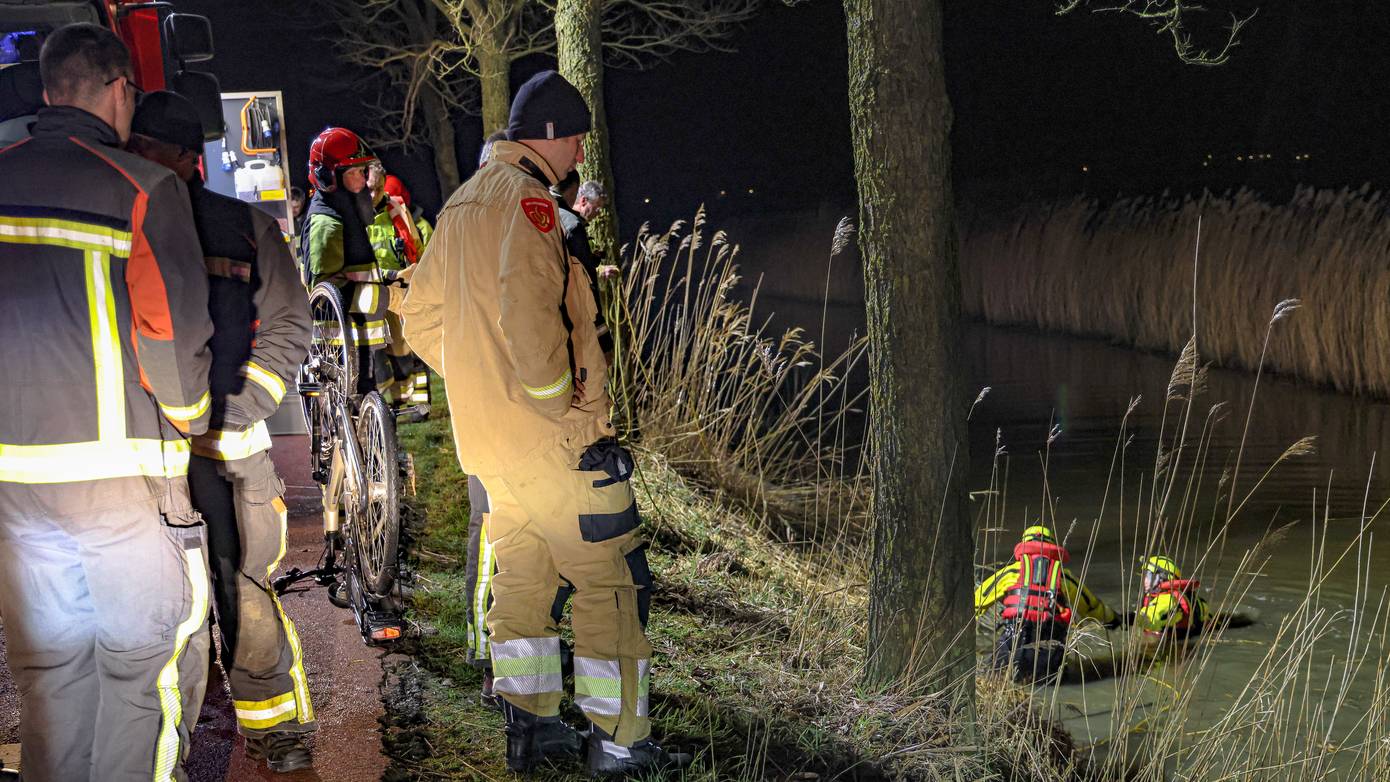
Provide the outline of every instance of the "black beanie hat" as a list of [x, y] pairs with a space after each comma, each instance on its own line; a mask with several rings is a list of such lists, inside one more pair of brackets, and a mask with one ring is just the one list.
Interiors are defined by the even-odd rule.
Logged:
[[513, 141], [529, 139], [557, 139], [588, 132], [592, 126], [589, 108], [578, 90], [555, 70], [547, 70], [536, 74], [520, 87], [512, 103], [506, 137]]
[[200, 118], [195, 107], [187, 98], [169, 91], [154, 91], [144, 95], [138, 103], [132, 122], [131, 132], [201, 153], [204, 145], [203, 130]]

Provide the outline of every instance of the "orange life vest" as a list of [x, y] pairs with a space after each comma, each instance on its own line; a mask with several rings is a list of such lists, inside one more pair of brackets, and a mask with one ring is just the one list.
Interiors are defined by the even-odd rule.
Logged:
[[1069, 553], [1058, 545], [1037, 541], [1025, 541], [1015, 546], [1014, 555], [1019, 564], [1018, 578], [1004, 596], [1002, 617], [1003, 621], [1037, 623], [1054, 622], [1070, 624], [1072, 610], [1064, 604], [1064, 597], [1060, 598], [1065, 564], [1069, 559]]
[[[1201, 583], [1197, 580], [1175, 579], [1161, 582], [1145, 595], [1141, 604], [1141, 609], [1149, 606], [1152, 601], [1162, 595], [1170, 595], [1176, 599], [1183, 614], [1183, 620], [1167, 629], [1192, 633], [1200, 632], [1202, 624], [1197, 614], [1197, 598], [1193, 595]], [[1163, 631], [1147, 630], [1148, 634], [1159, 634]]]

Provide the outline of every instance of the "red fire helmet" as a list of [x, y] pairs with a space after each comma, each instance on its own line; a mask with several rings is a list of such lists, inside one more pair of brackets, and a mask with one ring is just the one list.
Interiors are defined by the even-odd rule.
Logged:
[[314, 187], [327, 191], [335, 189], [338, 184], [336, 174], [339, 169], [365, 164], [375, 159], [375, 155], [355, 133], [345, 128], [329, 127], [320, 133], [311, 144], [309, 160], [309, 181]]
[[398, 199], [408, 208], [411, 206], [411, 197], [410, 192], [401, 179], [394, 175], [390, 174], [385, 176], [383, 187], [386, 193]]

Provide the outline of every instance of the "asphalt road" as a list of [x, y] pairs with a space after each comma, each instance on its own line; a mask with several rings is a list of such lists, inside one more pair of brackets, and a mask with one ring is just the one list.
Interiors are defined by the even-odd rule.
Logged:
[[[238, 739], [230, 699], [220, 674], [211, 679], [187, 766], [190, 782], [273, 780], [280, 782], [365, 782], [379, 780], [388, 763], [381, 753], [379, 718], [383, 712], [380, 692], [383, 652], [364, 646], [350, 612], [331, 606], [322, 587], [313, 586], [284, 596], [281, 601], [298, 628], [319, 728], [314, 738], [316, 768], [291, 774], [274, 774], [245, 757], [243, 743]], [[318, 490], [307, 474], [306, 444], [304, 436], [276, 436], [273, 456], [287, 487], [290, 539], [284, 569], [314, 567], [322, 550]], [[0, 758], [6, 757], [6, 746], [18, 741], [19, 701], [6, 666], [0, 665]], [[0, 628], [0, 662], [4, 661], [4, 633]]]

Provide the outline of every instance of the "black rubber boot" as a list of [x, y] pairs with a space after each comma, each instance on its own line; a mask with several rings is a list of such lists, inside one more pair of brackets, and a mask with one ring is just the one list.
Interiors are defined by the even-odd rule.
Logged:
[[669, 752], [658, 745], [649, 737], [627, 748], [613, 743], [611, 736], [595, 725], [591, 731], [588, 742], [586, 767], [589, 775], [596, 778], [623, 778], [642, 774], [680, 770], [690, 765], [694, 756], [685, 753]]
[[246, 755], [254, 760], [265, 760], [268, 768], [276, 773], [284, 773], [310, 767], [312, 763], [312, 756], [305, 742], [305, 733], [283, 731], [257, 736], [246, 737]]
[[564, 722], [559, 716], [539, 717], [504, 701], [503, 710], [506, 720], [505, 732], [507, 737], [506, 763], [509, 770], [518, 773], [525, 773], [542, 764], [579, 759], [583, 748], [583, 741], [580, 734]]

